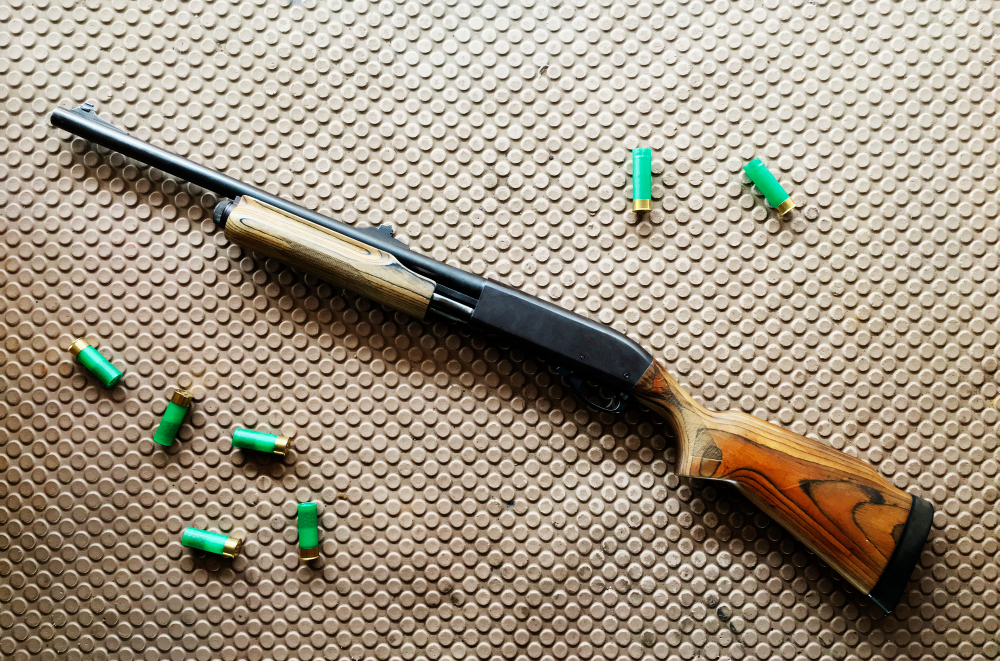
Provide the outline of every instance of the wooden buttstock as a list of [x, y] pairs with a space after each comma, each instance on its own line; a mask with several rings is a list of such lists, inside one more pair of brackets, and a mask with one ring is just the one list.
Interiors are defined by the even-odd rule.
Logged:
[[655, 360], [634, 390], [634, 396], [674, 425], [679, 443], [678, 475], [728, 481], [887, 612], [892, 610], [903, 591], [929, 531], [933, 512], [929, 504], [892, 486], [868, 464], [825, 445], [740, 412], [715, 412], [698, 405]]
[[434, 282], [407, 269], [392, 255], [330, 230], [304, 221], [250, 197], [244, 196], [237, 200], [225, 223], [225, 235], [231, 241], [251, 251], [275, 258], [291, 266], [313, 274], [325, 280], [419, 319], [424, 319], [435, 288]]

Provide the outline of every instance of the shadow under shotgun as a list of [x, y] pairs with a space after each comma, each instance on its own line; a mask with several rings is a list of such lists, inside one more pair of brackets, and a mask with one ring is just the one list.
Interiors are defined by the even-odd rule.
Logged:
[[[57, 109], [51, 114], [52, 125], [188, 181], [225, 199], [216, 208], [212, 218], [228, 239], [246, 249], [274, 258], [419, 319], [441, 317], [524, 347], [557, 366], [583, 401], [602, 411], [619, 411], [632, 396], [672, 425], [679, 443], [677, 475], [729, 482], [888, 613], [892, 611], [902, 595], [930, 529], [934, 512], [929, 502], [895, 488], [866, 462], [738, 411], [716, 412], [699, 405], [650, 354], [619, 332], [526, 294], [411, 251], [385, 228], [358, 228], [345, 225], [138, 139], [98, 117], [89, 103], [71, 110]], [[606, 403], [593, 401], [583, 382], [598, 384], [619, 394]]]

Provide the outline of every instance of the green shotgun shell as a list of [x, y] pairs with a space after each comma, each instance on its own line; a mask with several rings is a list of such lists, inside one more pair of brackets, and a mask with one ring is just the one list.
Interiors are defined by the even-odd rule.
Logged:
[[298, 504], [297, 511], [298, 538], [300, 559], [304, 561], [316, 560], [319, 556], [319, 533], [318, 529], [317, 504], [312, 502]]
[[774, 176], [759, 158], [755, 158], [742, 168], [748, 177], [764, 196], [769, 204], [777, 211], [780, 216], [795, 208], [795, 203]]
[[153, 438], [154, 442], [164, 446], [171, 446], [173, 442], [193, 399], [192, 393], [179, 389], [175, 389], [172, 394]]
[[181, 542], [183, 546], [221, 555], [228, 558], [235, 558], [242, 546], [243, 541], [240, 537], [229, 536], [192, 527], [188, 527], [183, 531]]
[[647, 148], [632, 149], [632, 175], [633, 211], [651, 211], [651, 150]]
[[113, 387], [119, 382], [123, 373], [117, 369], [83, 338], [78, 338], [69, 347], [70, 353], [96, 377], [106, 387]]
[[287, 436], [282, 436], [239, 428], [233, 433], [232, 440], [233, 446], [243, 449], [275, 454], [281, 456], [285, 455], [290, 440]]

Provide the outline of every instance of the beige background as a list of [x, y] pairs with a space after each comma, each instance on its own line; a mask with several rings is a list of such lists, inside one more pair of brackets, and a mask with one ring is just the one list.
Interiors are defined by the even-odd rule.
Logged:
[[[997, 215], [996, 9], [988, 2], [493, 2], [130, 2], [0, 0], [1, 366], [0, 657], [7, 659], [695, 659], [989, 659], [998, 658]], [[617, 417], [588, 411], [537, 360], [444, 324], [418, 323], [226, 244], [209, 220], [214, 199], [53, 130], [47, 114], [94, 100], [103, 117], [145, 139], [357, 225], [392, 222], [409, 246], [450, 264], [503, 281], [623, 330], [660, 357], [699, 400], [716, 408], [739, 408], [864, 458], [894, 484], [934, 502], [932, 535], [900, 607], [888, 618], [729, 488], [677, 480], [670, 434], [639, 409]], [[769, 163], [801, 207], [780, 222], [741, 176], [740, 166], [756, 154]], [[190, 387], [199, 398], [179, 441], [166, 452], [150, 441], [169, 388]], [[246, 553], [232, 564], [194, 555], [178, 543], [187, 524], [244, 535]], [[72, 362], [64, 347], [82, 334], [128, 373], [110, 392]], [[284, 462], [232, 450], [229, 436], [237, 425], [292, 434], [294, 449]], [[295, 503], [320, 502], [323, 564], [306, 568], [296, 559]], [[654, 212], [637, 219], [630, 210], [630, 148], [654, 152]]]

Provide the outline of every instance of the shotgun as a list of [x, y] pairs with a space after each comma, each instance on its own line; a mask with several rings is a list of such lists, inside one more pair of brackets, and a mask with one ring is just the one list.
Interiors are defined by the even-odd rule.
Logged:
[[212, 219], [230, 241], [253, 252], [273, 258], [418, 319], [443, 319], [492, 336], [501, 342], [517, 344], [552, 364], [584, 402], [600, 411], [619, 412], [633, 398], [672, 425], [679, 445], [677, 475], [730, 483], [889, 614], [902, 595], [932, 525], [933, 509], [929, 502], [892, 486], [876, 470], [861, 460], [738, 411], [716, 412], [699, 405], [648, 352], [627, 337], [581, 316], [491, 280], [462, 271], [415, 252], [394, 238], [390, 228], [358, 228], [346, 225], [138, 139], [98, 117], [91, 104], [71, 109], [56, 109], [51, 116], [52, 125], [210, 191], [221, 198]]

